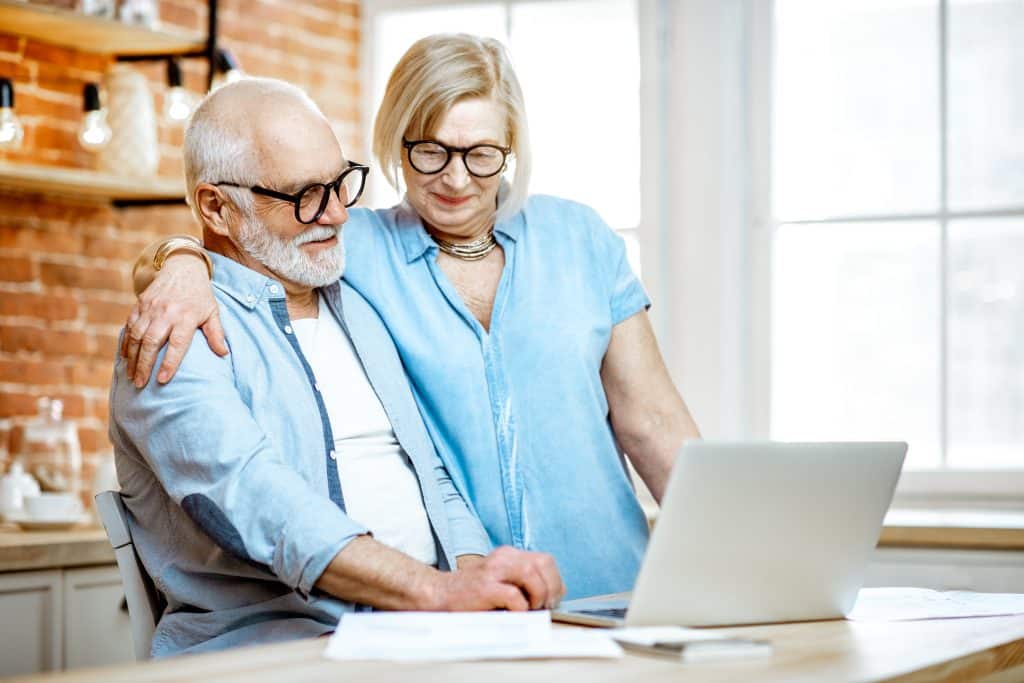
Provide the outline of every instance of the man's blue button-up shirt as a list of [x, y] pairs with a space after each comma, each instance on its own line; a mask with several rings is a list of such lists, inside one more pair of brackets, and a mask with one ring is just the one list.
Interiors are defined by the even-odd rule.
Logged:
[[[172, 382], [162, 386], [154, 381], [138, 390], [125, 375], [124, 359], [117, 359], [112, 386], [110, 430], [121, 487], [137, 552], [168, 604], [154, 636], [152, 652], [156, 656], [321, 634], [334, 629], [342, 612], [358, 609], [313, 587], [336, 553], [367, 529], [346, 515], [333, 447], [331, 427], [311, 369], [302, 354], [288, 318], [282, 285], [218, 254], [210, 254], [215, 263], [214, 290], [231, 353], [225, 359], [214, 355], [199, 331]], [[487, 534], [458, 493], [433, 446], [391, 338], [371, 305], [342, 281], [320, 290], [331, 312], [346, 330], [420, 483], [422, 498], [435, 538], [440, 568], [453, 568], [457, 555], [489, 553]]]

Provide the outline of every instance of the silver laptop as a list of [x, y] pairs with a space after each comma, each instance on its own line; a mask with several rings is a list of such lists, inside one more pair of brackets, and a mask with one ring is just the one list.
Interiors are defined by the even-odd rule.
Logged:
[[906, 443], [730, 443], [693, 440], [681, 447], [632, 596], [618, 599], [588, 598], [563, 602], [553, 616], [556, 620], [600, 626], [688, 625], [714, 626], [843, 618], [853, 606], [895, 489], [907, 448]]

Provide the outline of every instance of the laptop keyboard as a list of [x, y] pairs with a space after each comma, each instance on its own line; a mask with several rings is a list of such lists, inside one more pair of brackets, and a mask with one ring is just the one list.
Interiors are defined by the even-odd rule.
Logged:
[[592, 609], [578, 610], [577, 613], [592, 616], [613, 618], [624, 619], [626, 614], [626, 608], [605, 608], [603, 609]]

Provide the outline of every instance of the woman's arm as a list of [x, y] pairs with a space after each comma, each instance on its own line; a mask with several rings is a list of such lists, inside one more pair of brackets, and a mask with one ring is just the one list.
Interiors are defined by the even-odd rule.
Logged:
[[686, 439], [701, 438], [698, 429], [670, 376], [661, 355], [646, 312], [642, 311], [614, 325], [609, 346], [602, 363], [601, 376], [608, 402], [611, 422], [616, 438], [640, 476], [657, 501], [661, 501], [677, 451]]
[[128, 317], [120, 351], [127, 361], [126, 372], [138, 388], [144, 386], [148, 381], [159, 351], [169, 340], [169, 346], [156, 377], [160, 383], [166, 383], [173, 377], [192, 340], [194, 331], [201, 328], [213, 352], [223, 356], [229, 353], [219, 318], [219, 311], [212, 292], [207, 266], [199, 256], [186, 252], [176, 252], [166, 260], [161, 270], [155, 271], [152, 266], [154, 255], [166, 239], [148, 246], [140, 255], [133, 270], [135, 288], [138, 299]]

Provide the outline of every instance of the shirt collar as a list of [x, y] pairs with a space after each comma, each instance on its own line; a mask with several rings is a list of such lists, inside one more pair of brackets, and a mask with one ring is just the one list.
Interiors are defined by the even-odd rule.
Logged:
[[[402, 242], [408, 264], [427, 254], [431, 249], [437, 250], [437, 246], [424, 227], [422, 221], [407, 200], [403, 199], [398, 208], [396, 216], [399, 237]], [[521, 233], [524, 219], [521, 211], [495, 224], [495, 231], [515, 242]], [[498, 201], [499, 207], [505, 201], [510, 189], [510, 184], [503, 179], [499, 186]]]
[[285, 291], [282, 285], [277, 281], [261, 274], [223, 255], [208, 251], [214, 265], [213, 282], [217, 287], [236, 300], [243, 306], [251, 310], [259, 304], [263, 298], [274, 299], [285, 299]]

